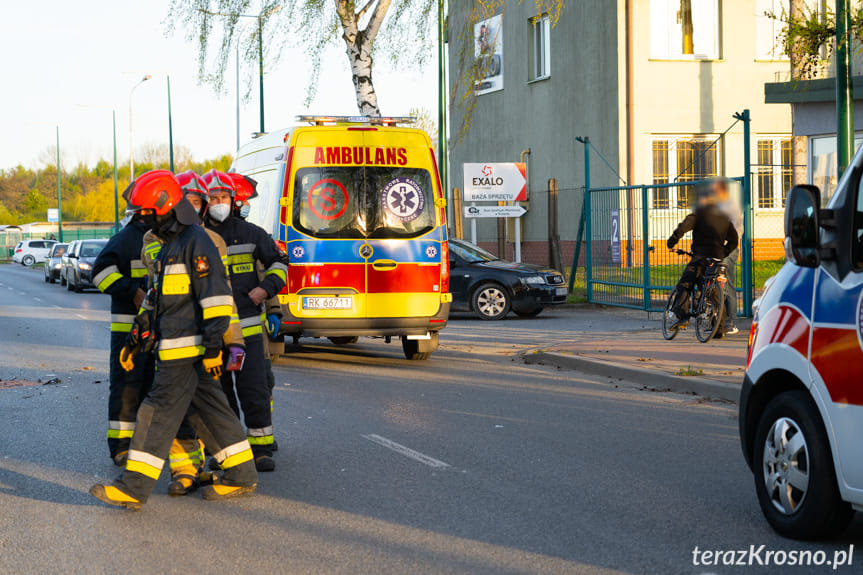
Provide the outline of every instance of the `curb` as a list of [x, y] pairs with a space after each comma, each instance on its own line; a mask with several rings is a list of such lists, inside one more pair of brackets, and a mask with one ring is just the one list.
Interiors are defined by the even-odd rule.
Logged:
[[560, 368], [574, 370], [589, 374], [624, 379], [631, 382], [655, 388], [666, 389], [677, 392], [688, 392], [712, 398], [738, 403], [741, 385], [732, 384], [698, 377], [681, 377], [650, 369], [623, 366], [605, 361], [554, 352], [540, 351], [523, 353], [522, 358], [526, 364], [542, 364], [556, 366]]

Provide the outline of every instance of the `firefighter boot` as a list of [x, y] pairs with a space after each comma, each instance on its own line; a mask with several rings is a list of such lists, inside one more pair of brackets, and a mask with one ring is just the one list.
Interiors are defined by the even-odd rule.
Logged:
[[208, 485], [202, 488], [202, 495], [205, 500], [221, 500], [233, 498], [251, 494], [255, 492], [257, 484], [253, 484], [245, 486], [235, 486], [224, 484], [219, 480], [215, 480], [212, 485]]
[[203, 459], [203, 443], [199, 440], [182, 440], [174, 439], [169, 452], [169, 462], [172, 478], [168, 488], [169, 496], [183, 496], [195, 491], [199, 485], [199, 475]]
[[100, 484], [96, 484], [90, 488], [89, 493], [98, 499], [110, 505], [124, 507], [130, 510], [137, 511], [141, 509], [142, 503], [136, 499], [128, 495], [114, 486], [107, 486]]

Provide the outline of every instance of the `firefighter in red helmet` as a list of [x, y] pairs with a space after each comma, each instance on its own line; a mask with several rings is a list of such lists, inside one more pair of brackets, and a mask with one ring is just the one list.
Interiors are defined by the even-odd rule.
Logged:
[[[135, 185], [130, 194], [130, 203], [135, 210], [154, 210], [155, 216], [154, 233], [164, 242], [155, 263], [156, 279], [151, 301], [157, 367], [152, 388], [137, 412], [136, 432], [132, 439], [123, 475], [109, 485], [95, 484], [89, 492], [106, 503], [138, 510], [148, 498], [159, 476], [172, 443], [189, 408], [193, 407], [189, 419], [214, 455], [225, 473], [203, 489], [204, 499], [223, 499], [253, 492], [258, 484], [252, 451], [237, 417], [228, 404], [219, 384], [224, 365], [222, 354], [222, 338], [230, 323], [231, 293], [218, 251], [198, 222], [198, 216], [173, 175], [165, 173]], [[126, 353], [125, 361], [134, 355]]]
[[[261, 228], [231, 215], [236, 193], [235, 184], [228, 174], [213, 170], [204, 176], [210, 196], [205, 225], [220, 235], [227, 245], [232, 288], [246, 345], [246, 366], [242, 371], [226, 375], [221, 379], [225, 393], [237, 414], [242, 407], [249, 440], [255, 454], [255, 464], [258, 471], [271, 471], [275, 469], [273, 457], [273, 432], [270, 402], [271, 393], [267, 380], [262, 321], [263, 303], [278, 294], [287, 283], [288, 256], [277, 248], [271, 237]], [[264, 267], [264, 278], [259, 280], [256, 269], [258, 262]]]

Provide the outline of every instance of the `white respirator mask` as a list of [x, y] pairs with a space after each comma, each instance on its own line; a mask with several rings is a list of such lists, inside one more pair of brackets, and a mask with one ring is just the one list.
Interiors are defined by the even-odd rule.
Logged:
[[219, 222], [223, 222], [227, 218], [230, 213], [230, 204], [211, 204], [208, 208], [208, 214], [215, 220]]
[[250, 210], [250, 206], [247, 202], [241, 206], [239, 210], [239, 214], [241, 218], [246, 219], [249, 214]]

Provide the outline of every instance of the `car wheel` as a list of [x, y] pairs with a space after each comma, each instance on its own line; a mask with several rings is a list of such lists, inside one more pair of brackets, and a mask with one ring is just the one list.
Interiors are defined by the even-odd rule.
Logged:
[[473, 309], [481, 320], [499, 320], [504, 318], [510, 310], [511, 303], [510, 298], [504, 287], [499, 284], [493, 283], [487, 283], [479, 286], [475, 291], [473, 297]]
[[34, 264], [35, 262], [35, 257], [31, 255], [27, 254], [29, 255], [25, 255], [22, 259], [22, 264], [25, 266], [30, 266]]
[[46, 266], [46, 267], [43, 274], [43, 278], [45, 283], [49, 283], [50, 281], [49, 277], [50, 271], [48, 268], [48, 266]]
[[84, 290], [80, 282], [80, 279], [76, 273], [75, 275], [74, 292], [76, 293], [80, 293]]
[[838, 489], [829, 441], [819, 413], [806, 391], [791, 391], [780, 394], [769, 403], [760, 419], [755, 436], [754, 451], [756, 455], [754, 470], [756, 489], [760, 506], [768, 522], [782, 536], [798, 539], [822, 538], [837, 534], [846, 527], [855, 513], [850, 505], [842, 500]]
[[66, 286], [68, 291], [72, 291], [75, 289], [74, 288], [71, 277], [67, 277]]
[[544, 307], [539, 307], [532, 310], [526, 311], [520, 311], [514, 310], [515, 314], [521, 317], [531, 318], [536, 317], [543, 311]]
[[335, 337], [328, 337], [329, 341], [336, 345], [347, 345], [357, 343], [359, 337], [355, 336], [339, 336]]
[[66, 286], [67, 284], [65, 276], [62, 272], [59, 275], [59, 282], [61, 286]]

